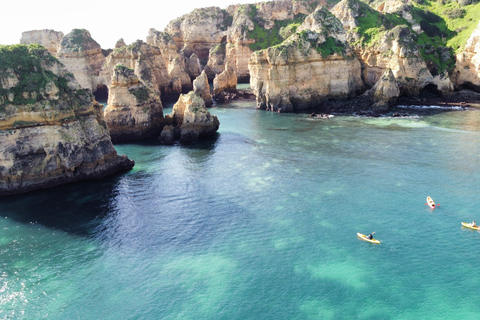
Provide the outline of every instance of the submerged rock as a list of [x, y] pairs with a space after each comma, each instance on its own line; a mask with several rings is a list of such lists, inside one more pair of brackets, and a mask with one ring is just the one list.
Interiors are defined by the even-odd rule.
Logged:
[[89, 90], [82, 89], [71, 74], [41, 45], [30, 45], [0, 46], [0, 78], [11, 77], [17, 81], [9, 81], [7, 87], [3, 81], [0, 93], [0, 195], [20, 193], [86, 179], [100, 178], [133, 167], [135, 163], [124, 156], [118, 156], [112, 142], [103, 115], [103, 106], [96, 102]]

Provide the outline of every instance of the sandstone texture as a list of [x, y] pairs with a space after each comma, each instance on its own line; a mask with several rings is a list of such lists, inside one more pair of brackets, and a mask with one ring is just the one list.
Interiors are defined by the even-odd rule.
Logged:
[[96, 90], [99, 83], [99, 75], [105, 61], [105, 57], [99, 44], [93, 39], [88, 31], [84, 29], [74, 29], [62, 38], [57, 55], [60, 62], [64, 64], [67, 69], [74, 74], [75, 78], [82, 87], [90, 89], [92, 92]]
[[[400, 92], [399, 97], [417, 98], [428, 91], [445, 98], [465, 88], [480, 91], [478, 47], [478, 28], [471, 34], [472, 27], [467, 23], [478, 24], [477, 10], [478, 2], [464, 3], [437, 1], [435, 5], [426, 1], [396, 0], [381, 1], [337, 0], [279, 0], [259, 2], [254, 4], [232, 4], [223, 9], [216, 7], [199, 8], [170, 22], [163, 31], [149, 30], [145, 42], [139, 40], [127, 46], [121, 38], [112, 50], [100, 50], [86, 30], [76, 29], [64, 36], [52, 30], [27, 31], [22, 37], [22, 43], [40, 42], [56, 55], [75, 76], [82, 87], [91, 89], [99, 100], [106, 96], [116, 64], [121, 64], [132, 69], [142, 84], [161, 95], [163, 101], [176, 101], [179, 95], [193, 90], [193, 82], [204, 71], [211, 82], [225, 72], [227, 64], [234, 70], [238, 84], [250, 82], [257, 97], [257, 107], [274, 111], [292, 111], [324, 105], [326, 100], [337, 101], [359, 97], [366, 103], [364, 93], [381, 81], [388, 69], [392, 72]], [[330, 12], [341, 22], [344, 32], [321, 25], [332, 21], [317, 21], [313, 12]], [[449, 42], [458, 34], [458, 42]], [[360, 85], [357, 73], [360, 64]], [[290, 56], [280, 58], [286, 51]]]
[[103, 69], [100, 76], [102, 83], [110, 84], [114, 71], [115, 66], [120, 64], [134, 70], [135, 74], [144, 85], [155, 92], [159, 93], [163, 98], [176, 97], [181, 93], [191, 89], [192, 85], [190, 77], [186, 71], [184, 61], [180, 54], [172, 51], [165, 48], [161, 48], [155, 45], [151, 45], [139, 40], [130, 45], [115, 49], [106, 59]]
[[210, 91], [210, 87], [206, 73], [203, 70], [202, 73], [194, 80], [193, 85], [193, 91], [203, 99], [205, 103], [205, 106], [208, 107], [212, 105], [213, 103], [212, 96]]
[[23, 32], [20, 40], [20, 44], [30, 45], [35, 43], [39, 44], [43, 46], [48, 50], [50, 54], [55, 55], [57, 54], [60, 43], [64, 35], [63, 32], [47, 29], [42, 30], [35, 30]]
[[249, 65], [252, 88], [257, 98], [257, 107], [273, 111], [286, 112], [309, 109], [327, 98], [340, 98], [352, 97], [363, 89], [360, 64], [353, 54], [345, 40], [345, 34], [342, 23], [323, 6], [305, 19], [304, 23], [299, 27], [297, 32], [291, 36], [281, 44], [261, 51], [253, 52]]
[[173, 123], [172, 126], [166, 126], [159, 139], [163, 143], [170, 144], [177, 139], [182, 143], [187, 143], [214, 136], [218, 129], [220, 124], [218, 118], [210, 113], [206, 108], [203, 99], [198, 95], [192, 91], [187, 94], [180, 95], [179, 99], [173, 107], [172, 114]]
[[225, 93], [230, 92], [236, 92], [237, 82], [237, 77], [235, 69], [230, 63], [226, 63], [225, 70], [221, 73], [216, 75], [213, 84], [213, 98], [217, 100], [224, 100]]
[[480, 91], [480, 20], [477, 26], [471, 36], [468, 38], [467, 43], [463, 51], [457, 54], [457, 58], [454, 77], [455, 85], [459, 87], [474, 87], [478, 91]]
[[[103, 115], [103, 107], [96, 102], [89, 90], [81, 88], [69, 71], [41, 45], [30, 45], [0, 46], [0, 76], [2, 86], [0, 88], [0, 195], [9, 195], [86, 179], [100, 178], [133, 167], [134, 162], [123, 156], [118, 156], [111, 140]], [[14, 61], [21, 61], [20, 65]]]
[[141, 140], [153, 137], [158, 135], [164, 125], [163, 108], [161, 103], [159, 94], [148, 88], [139, 81], [133, 70], [121, 65], [117, 65], [114, 70], [114, 74], [109, 89], [109, 93], [108, 104], [104, 111], [106, 121], [113, 142], [119, 142]]

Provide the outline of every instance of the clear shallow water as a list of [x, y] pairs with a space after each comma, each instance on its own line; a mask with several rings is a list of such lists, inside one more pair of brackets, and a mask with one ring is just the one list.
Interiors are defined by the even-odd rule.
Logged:
[[[415, 116], [404, 118], [364, 118], [340, 116], [328, 120], [312, 119], [307, 115], [270, 113], [256, 110], [249, 103], [236, 103], [227, 108], [213, 108], [221, 123], [218, 137], [213, 141], [187, 146], [158, 146], [155, 141], [117, 145], [117, 151], [137, 161], [134, 170], [123, 175], [0, 199], [0, 319], [477, 319], [480, 285], [478, 274], [480, 233], [461, 228], [460, 221], [480, 220], [478, 209], [478, 192], [480, 185], [480, 110], [451, 111], [414, 109]], [[359, 240], [355, 233], [372, 233], [383, 243], [376, 246]], [[441, 206], [433, 212], [425, 204], [427, 194]]]

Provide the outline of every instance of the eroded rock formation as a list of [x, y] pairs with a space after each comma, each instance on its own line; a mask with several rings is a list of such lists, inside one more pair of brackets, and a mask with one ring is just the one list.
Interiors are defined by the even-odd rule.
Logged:
[[61, 41], [64, 35], [63, 32], [53, 30], [49, 29], [45, 29], [43, 30], [35, 30], [23, 32], [20, 40], [20, 44], [30, 45], [35, 43], [39, 44], [43, 46], [48, 50], [51, 55], [56, 55]]
[[115, 49], [107, 58], [101, 74], [101, 79], [102, 83], [110, 84], [114, 68], [118, 63], [132, 69], [133, 69], [139, 80], [150, 89], [161, 94], [162, 98], [177, 97], [181, 93], [192, 89], [192, 85], [190, 77], [185, 70], [185, 65], [182, 57], [177, 53], [173, 53], [167, 48], [148, 44], [139, 40], [128, 46]]
[[467, 88], [472, 87], [480, 92], [480, 21], [472, 34], [468, 39], [464, 50], [457, 55], [457, 61], [454, 75], [454, 79], [456, 86], [462, 88], [466, 87]]
[[257, 108], [283, 112], [288, 112], [310, 108], [328, 98], [343, 98], [352, 97], [362, 90], [361, 71], [360, 64], [349, 47], [345, 40], [345, 34], [342, 23], [323, 6], [306, 18], [295, 34], [291, 36], [280, 45], [253, 53], [249, 65], [251, 76], [251, 86], [257, 98]]
[[[95, 101], [89, 91], [81, 88], [72, 75], [41, 45], [32, 45], [0, 46], [0, 59], [4, 62], [0, 67], [1, 86], [0, 91], [0, 195], [20, 193], [86, 179], [99, 178], [133, 167], [134, 163], [125, 156], [118, 156], [111, 140], [103, 115], [103, 107]], [[21, 58], [22, 65], [14, 63]]]
[[105, 60], [105, 56], [103, 55], [101, 46], [93, 39], [88, 31], [84, 29], [74, 29], [62, 38], [57, 55], [59, 61], [63, 63], [67, 69], [74, 74], [75, 78], [82, 87], [95, 91], [99, 82], [99, 75]]
[[179, 99], [173, 108], [172, 113], [173, 124], [164, 128], [159, 139], [162, 143], [171, 144], [177, 139], [182, 143], [192, 142], [200, 139], [212, 137], [217, 131], [220, 124], [218, 118], [210, 113], [206, 108], [203, 99], [198, 95], [192, 91], [187, 94], [180, 95]]
[[212, 96], [210, 91], [210, 87], [206, 73], [204, 71], [194, 80], [193, 84], [194, 92], [198, 95], [204, 100], [206, 108], [213, 104]]
[[213, 81], [213, 98], [220, 101], [224, 100], [224, 94], [228, 92], [236, 92], [237, 82], [237, 78], [235, 69], [233, 65], [227, 62], [225, 69], [222, 73], [216, 75]]
[[119, 142], [141, 140], [158, 135], [165, 124], [165, 120], [163, 116], [163, 110], [159, 94], [149, 89], [139, 81], [133, 70], [122, 65], [117, 65], [114, 69], [114, 73], [109, 89], [109, 93], [108, 104], [104, 111], [107, 124], [113, 142]]

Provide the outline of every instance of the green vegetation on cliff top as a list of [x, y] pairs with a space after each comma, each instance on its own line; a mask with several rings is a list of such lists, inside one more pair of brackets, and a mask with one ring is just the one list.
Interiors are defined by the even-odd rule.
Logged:
[[305, 18], [304, 14], [296, 14], [292, 20], [274, 20], [274, 27], [267, 29], [265, 27], [266, 22], [262, 17], [258, 15], [257, 9], [257, 5], [251, 4], [249, 5], [242, 5], [239, 9], [244, 11], [249, 17], [255, 26], [253, 30], [249, 30], [246, 28], [242, 31], [246, 32], [248, 38], [255, 40], [255, 43], [250, 44], [250, 49], [253, 51], [262, 50], [282, 43], [287, 37], [295, 32], [297, 27], [300, 26]]
[[50, 55], [44, 47], [38, 44], [24, 45], [6, 45], [0, 46], [0, 83], [4, 83], [10, 79], [15, 84], [10, 88], [6, 88], [0, 87], [0, 107], [8, 104], [21, 105], [33, 104], [39, 102], [55, 103], [55, 100], [49, 100], [46, 96], [46, 91], [47, 85], [54, 84], [58, 89], [58, 96], [71, 107], [73, 107], [86, 102], [91, 101], [91, 94], [86, 90], [74, 90], [69, 87], [69, 83], [75, 79], [72, 73], [65, 72], [60, 75], [52, 73], [48, 68], [60, 63], [54, 56]]

